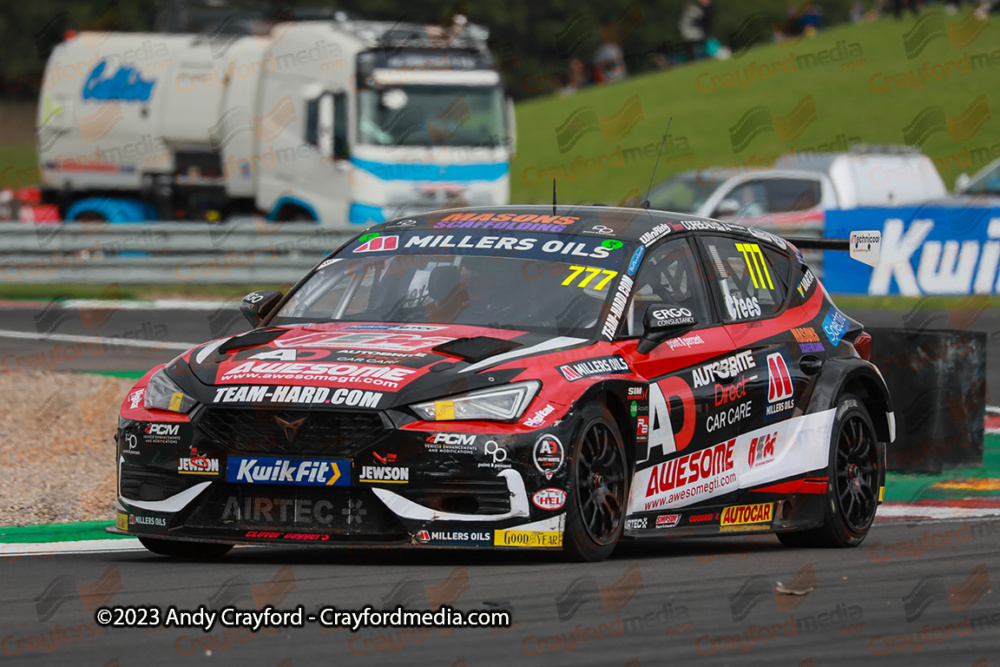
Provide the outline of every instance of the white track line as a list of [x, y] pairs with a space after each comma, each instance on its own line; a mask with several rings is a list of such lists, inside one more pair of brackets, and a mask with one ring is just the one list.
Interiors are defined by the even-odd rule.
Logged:
[[904, 504], [883, 504], [878, 508], [876, 517], [886, 519], [894, 518], [945, 520], [1000, 517], [1000, 508], [994, 507], [975, 508], [971, 507], [951, 507], [923, 506]]
[[127, 538], [125, 539], [105, 539], [74, 541], [42, 543], [0, 543], [0, 556], [31, 556], [63, 554], [99, 553], [129, 551], [141, 551], [145, 549], [136, 538]]
[[38, 342], [56, 341], [61, 342], [93, 344], [112, 347], [124, 346], [156, 350], [166, 349], [185, 350], [195, 347], [201, 343], [192, 343], [172, 341], [161, 341], [115, 337], [89, 336], [70, 334], [62, 334], [56, 333], [44, 335], [30, 332], [0, 329], [0, 338], [9, 338], [31, 340]]

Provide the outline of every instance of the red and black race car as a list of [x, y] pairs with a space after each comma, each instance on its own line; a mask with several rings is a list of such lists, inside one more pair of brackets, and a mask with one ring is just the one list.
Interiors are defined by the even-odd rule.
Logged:
[[[154, 553], [205, 558], [224, 554], [235, 543], [471, 547], [560, 550], [569, 558], [596, 560], [607, 557], [622, 538], [774, 532], [788, 546], [857, 546], [866, 537], [883, 494], [885, 446], [894, 438], [893, 413], [885, 382], [868, 359], [870, 336], [835, 306], [792, 242], [738, 225], [639, 209], [523, 206], [442, 211], [374, 226], [327, 257], [287, 294], [254, 291], [240, 306], [255, 327], [247, 333], [206, 343], [147, 373], [122, 404], [118, 434], [118, 533], [137, 536]], [[852, 256], [876, 255], [880, 238], [877, 233], [852, 239]]]

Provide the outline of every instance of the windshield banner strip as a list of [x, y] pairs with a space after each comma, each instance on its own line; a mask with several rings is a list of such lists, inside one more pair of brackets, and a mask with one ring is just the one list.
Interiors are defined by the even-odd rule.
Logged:
[[617, 268], [624, 262], [628, 246], [619, 240], [588, 237], [545, 234], [513, 234], [502, 231], [484, 232], [472, 229], [468, 232], [445, 233], [430, 231], [416, 231], [394, 234], [364, 235], [345, 249], [342, 254], [352, 256], [373, 254], [445, 256], [470, 255], [516, 258]]
[[350, 162], [357, 168], [370, 173], [382, 180], [445, 181], [493, 181], [509, 175], [509, 163], [485, 164], [462, 164], [440, 165], [417, 162], [387, 163], [353, 157]]

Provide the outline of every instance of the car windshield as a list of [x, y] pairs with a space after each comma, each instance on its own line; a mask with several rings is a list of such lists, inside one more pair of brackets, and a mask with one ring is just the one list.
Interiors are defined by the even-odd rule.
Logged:
[[381, 322], [431, 324], [461, 324], [591, 338], [611, 305], [609, 296], [616, 285], [629, 245], [617, 239], [544, 233], [525, 235], [490, 232], [446, 233], [430, 231], [413, 231], [396, 234], [366, 234], [326, 261], [290, 298], [270, 324], [282, 325], [310, 322]]
[[406, 86], [366, 89], [359, 92], [359, 130], [361, 144], [388, 146], [501, 146], [506, 140], [503, 91], [499, 86], [410, 85]]
[[1000, 195], [1000, 161], [992, 169], [978, 176], [969, 183], [967, 187], [962, 190], [962, 194], [977, 194]]
[[650, 194], [649, 199], [651, 208], [661, 210], [685, 213], [693, 213], [697, 211], [717, 187], [718, 183], [710, 181], [706, 183], [700, 182], [696, 174], [682, 174], [666, 181], [657, 186]]

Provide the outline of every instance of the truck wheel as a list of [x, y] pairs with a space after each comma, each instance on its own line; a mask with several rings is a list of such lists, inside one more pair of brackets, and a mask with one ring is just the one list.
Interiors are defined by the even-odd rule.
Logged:
[[210, 560], [222, 557], [232, 549], [234, 545], [228, 544], [201, 542], [192, 542], [160, 539], [148, 537], [138, 537], [140, 543], [148, 550], [157, 554], [174, 558], [197, 560]]
[[779, 539], [785, 546], [820, 547], [831, 548], [859, 546], [864, 540], [873, 522], [878, 504], [879, 464], [876, 434], [868, 411], [860, 400], [852, 394], [843, 394], [839, 400], [832, 429], [828, 470], [828, 489], [825, 504], [824, 524], [819, 528], [803, 531], [777, 534]]
[[621, 437], [613, 417], [604, 406], [591, 405], [584, 411], [583, 425], [572, 446], [569, 468], [569, 489], [563, 547], [565, 556], [571, 560], [596, 562], [606, 559], [614, 549], [622, 534], [626, 504], [628, 473]]

